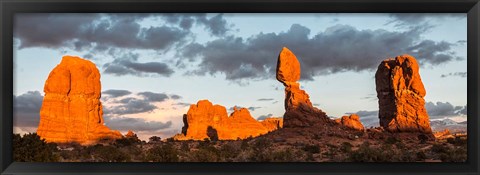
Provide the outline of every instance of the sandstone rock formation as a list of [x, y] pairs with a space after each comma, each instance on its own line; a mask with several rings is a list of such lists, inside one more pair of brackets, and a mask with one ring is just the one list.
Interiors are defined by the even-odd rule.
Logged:
[[424, 97], [426, 94], [419, 72], [419, 66], [415, 58], [409, 55], [401, 55], [394, 58], [387, 59], [381, 62], [375, 75], [377, 96], [379, 100], [379, 112], [380, 126], [391, 132], [416, 132], [431, 133], [432, 131], [430, 127], [429, 118], [426, 110]]
[[301, 71], [299, 62], [296, 57], [288, 48], [284, 47], [280, 53], [278, 57], [276, 75], [277, 80], [284, 84], [285, 88], [285, 108], [288, 112], [288, 110], [297, 108], [301, 103], [303, 103], [309, 106], [313, 106], [309, 99], [309, 95], [305, 91], [300, 89], [300, 84], [296, 81], [300, 80]]
[[268, 118], [264, 119], [264, 120], [260, 122], [265, 128], [267, 128], [268, 131], [273, 131], [283, 127], [283, 118]]
[[118, 131], [113, 131], [104, 125], [102, 106], [100, 101], [101, 91], [100, 74], [95, 65], [91, 62], [78, 57], [68, 56], [64, 56], [60, 64], [55, 67], [50, 73], [48, 78], [45, 83], [44, 90], [45, 94], [40, 112], [40, 122], [37, 130], [37, 134], [48, 142], [64, 143], [71, 142], [77, 142], [81, 144], [92, 144], [101, 139], [115, 139], [123, 137]]
[[364, 126], [363, 125], [360, 121], [360, 119], [358, 115], [356, 114], [352, 114], [349, 116], [343, 116], [340, 118], [334, 121], [342, 125], [353, 129], [362, 131], [364, 130]]
[[202, 100], [197, 102], [197, 104], [192, 104], [186, 115], [184, 115], [184, 126], [182, 129], [183, 136], [175, 136], [174, 139], [181, 140], [187, 140], [191, 139], [196, 140], [202, 140], [212, 135], [218, 136], [218, 140], [229, 140], [244, 139], [250, 137], [255, 137], [269, 132], [271, 129], [266, 127], [252, 117], [246, 108], [234, 108], [234, 112], [229, 117], [225, 107], [218, 105], [214, 105], [207, 100]]
[[300, 64], [296, 57], [288, 48], [284, 47], [280, 53], [278, 57], [276, 73], [277, 80], [281, 82], [285, 87], [285, 108], [286, 112], [284, 115], [284, 120], [283, 120], [285, 128], [292, 127], [305, 127], [323, 123], [328, 122], [332, 122], [324, 112], [312, 106], [312, 104], [309, 99], [309, 95], [305, 91], [300, 89], [300, 84], [296, 81], [300, 80], [301, 71]]

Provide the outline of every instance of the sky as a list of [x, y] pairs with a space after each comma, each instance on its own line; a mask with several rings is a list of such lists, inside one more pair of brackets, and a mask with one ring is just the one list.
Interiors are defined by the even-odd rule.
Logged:
[[450, 119], [457, 121], [466, 121], [467, 87], [467, 62], [466, 58], [467, 25], [465, 13], [409, 14], [378, 13], [374, 14], [330, 13], [246, 14], [128, 14], [39, 14], [25, 13], [15, 15], [14, 29], [14, 133], [36, 132], [40, 118], [39, 113], [44, 95], [43, 86], [51, 70], [60, 63], [62, 56], [67, 55], [79, 56], [94, 62], [101, 74], [102, 97], [105, 125], [123, 133], [132, 129], [143, 141], [154, 135], [166, 138], [180, 132], [183, 125], [182, 115], [188, 112], [189, 105], [203, 99], [225, 106], [230, 114], [234, 106], [248, 108], [253, 117], [260, 120], [269, 117], [282, 117], [284, 110], [284, 86], [274, 78], [278, 55], [283, 47], [288, 47], [297, 57], [301, 64], [301, 88], [308, 93], [313, 104], [324, 111], [333, 119], [356, 112], [366, 126], [378, 126], [378, 100], [376, 96], [374, 76], [376, 69], [382, 60], [404, 54], [409, 54], [417, 58], [420, 65], [420, 74], [426, 90], [425, 105], [431, 120]]

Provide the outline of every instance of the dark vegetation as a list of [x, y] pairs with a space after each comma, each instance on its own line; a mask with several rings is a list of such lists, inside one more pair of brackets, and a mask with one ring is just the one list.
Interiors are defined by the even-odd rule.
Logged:
[[[172, 139], [162, 140], [155, 136], [151, 137], [148, 142], [142, 141], [135, 137], [119, 139], [114, 142], [85, 146], [74, 143], [64, 144], [47, 143], [34, 133], [21, 136], [18, 134], [14, 134], [14, 160], [24, 162], [157, 162], [416, 162], [464, 162], [467, 158], [467, 147], [466, 138], [456, 137], [433, 141], [427, 141], [419, 138], [415, 140], [401, 139], [394, 137], [386, 137], [382, 140], [360, 139], [338, 139], [334, 142], [324, 142], [323, 144], [309, 140], [274, 139], [266, 137], [251, 138], [243, 140], [227, 141], [218, 140], [216, 133], [212, 131], [209, 139], [201, 141], [176, 141]], [[316, 138], [323, 138], [319, 134]]]

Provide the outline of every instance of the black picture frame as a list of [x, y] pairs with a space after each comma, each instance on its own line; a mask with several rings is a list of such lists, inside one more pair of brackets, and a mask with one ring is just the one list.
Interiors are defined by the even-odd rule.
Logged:
[[[479, 103], [480, 97], [478, 92], [479, 86], [480, 64], [479, 60], [480, 40], [480, 5], [479, 0], [296, 0], [161, 0], [96, 0], [0, 0], [0, 16], [1, 36], [0, 80], [0, 113], [1, 117], [0, 124], [0, 171], [2, 175], [23, 174], [114, 174], [118, 175], [127, 174], [247, 174], [358, 174], [441, 174], [470, 175], [479, 174], [479, 128], [480, 122], [477, 117], [480, 110]], [[90, 13], [134, 13], [157, 12], [199, 12], [252, 13], [290, 13], [294, 12], [353, 13], [468, 13], [467, 68], [468, 86], [467, 90], [468, 96], [467, 102], [468, 116], [468, 158], [466, 163], [36, 163], [14, 162], [12, 160], [13, 75], [13, 14], [22, 12], [49, 13], [63, 13], [67, 12]]]

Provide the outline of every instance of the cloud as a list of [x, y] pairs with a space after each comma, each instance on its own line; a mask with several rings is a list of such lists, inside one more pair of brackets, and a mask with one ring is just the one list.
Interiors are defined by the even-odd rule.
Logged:
[[203, 25], [206, 30], [210, 32], [211, 35], [216, 36], [224, 36], [227, 32], [231, 30], [227, 23], [227, 21], [223, 18], [223, 14], [217, 14], [212, 17], [208, 18], [206, 13], [197, 13], [181, 14], [174, 13], [170, 14], [166, 14], [161, 16], [169, 23], [178, 25], [183, 29], [188, 30], [192, 27], [194, 23], [198, 25]]
[[447, 74], [443, 74], [442, 73], [441, 78], [444, 78], [452, 76], [457, 76], [462, 78], [466, 78], [467, 76], [467, 72], [452, 72]]
[[424, 105], [428, 113], [430, 119], [435, 119], [453, 116], [464, 115], [466, 115], [467, 109], [466, 105], [464, 106], [453, 106], [451, 103], [447, 102], [438, 102], [434, 103], [432, 102], [428, 102]]
[[106, 115], [119, 115], [136, 114], [140, 113], [151, 112], [159, 107], [153, 105], [150, 101], [143, 99], [132, 98], [130, 97], [131, 98], [126, 98], [115, 102], [120, 104], [120, 105], [109, 107], [104, 107], [103, 110]]
[[254, 110], [258, 109], [262, 107], [247, 107], [237, 106], [233, 106], [235, 107], [230, 107], [229, 110], [232, 111], [235, 109], [233, 108], [242, 109], [240, 108], [245, 108], [249, 110], [250, 111], [256, 111]]
[[148, 92], [141, 92], [137, 94], [142, 96], [147, 100], [151, 102], [161, 102], [166, 100], [170, 98], [164, 93], [158, 93], [150, 92], [146, 91]]
[[348, 25], [336, 25], [328, 28], [324, 31], [309, 37], [311, 32], [309, 28], [298, 24], [293, 24], [288, 31], [279, 33], [261, 33], [246, 39], [240, 37], [228, 36], [208, 42], [203, 45], [192, 43], [180, 49], [181, 55], [187, 57], [180, 61], [199, 59], [198, 69], [191, 71], [191, 74], [203, 75], [208, 74], [213, 75], [217, 73], [224, 74], [227, 80], [258, 79], [274, 78], [278, 54], [283, 47], [287, 47], [294, 52], [301, 63], [302, 69], [302, 80], [313, 80], [313, 76], [349, 71], [371, 71], [376, 69], [382, 60], [406, 53], [416, 57], [421, 64], [438, 65], [458, 58], [450, 48], [455, 44], [443, 41], [421, 40], [419, 39], [424, 30], [417, 28], [413, 28], [404, 32], [390, 31], [381, 29], [373, 30], [360, 30]]
[[117, 76], [129, 75], [140, 76], [147, 76], [145, 75], [155, 74], [168, 77], [175, 72], [165, 63], [157, 62], [151, 62], [141, 63], [137, 62], [139, 55], [137, 54], [127, 53], [111, 62], [107, 63], [103, 65], [103, 72], [107, 74], [111, 74]]
[[186, 106], [190, 106], [191, 104], [192, 103], [188, 103], [178, 102], [180, 103], [176, 103], [173, 105]]
[[266, 120], [264, 119], [269, 118], [273, 116], [273, 114], [268, 114], [266, 115], [262, 115], [257, 118], [257, 120]]
[[271, 101], [275, 99], [272, 98], [261, 98], [256, 101]]
[[174, 95], [170, 95], [170, 98], [173, 99], [177, 100], [183, 98], [181, 96], [173, 94]]
[[[102, 50], [112, 47], [134, 49], [144, 49], [163, 50], [180, 41], [187, 36], [188, 32], [175, 27], [162, 26], [156, 27], [141, 27], [139, 21], [152, 15], [146, 14], [64, 14], [60, 15], [56, 14], [22, 14], [17, 17], [15, 23], [15, 31], [14, 36], [20, 39], [21, 43], [20, 48], [33, 47], [42, 47], [51, 48], [68, 47], [78, 51], [87, 49]], [[56, 30], [51, 30], [53, 25]]]
[[378, 110], [371, 111], [361, 110], [360, 111], [354, 112], [349, 112], [345, 114], [348, 115], [356, 113], [360, 118], [360, 120], [365, 127], [378, 126], [379, 126]]
[[116, 117], [105, 117], [104, 119], [104, 123], [112, 129], [119, 130], [132, 130], [137, 132], [140, 131], [157, 131], [163, 129], [169, 128], [173, 125], [171, 121], [165, 122], [151, 121], [147, 121], [143, 119], [139, 118]]
[[40, 119], [40, 111], [42, 104], [43, 100], [43, 96], [41, 95], [39, 91], [29, 91], [25, 93], [18, 96], [14, 96], [13, 104], [14, 108], [14, 116], [13, 118], [15, 127], [38, 127], [38, 126]]
[[390, 16], [392, 20], [387, 23], [388, 24], [392, 23], [397, 27], [412, 27], [422, 25], [428, 27], [435, 27], [429, 23], [433, 20], [431, 19], [442, 20], [446, 18], [457, 18], [459, 19], [466, 18], [466, 14], [462, 14], [458, 13], [457, 14], [451, 13], [438, 14], [426, 13], [392, 13], [388, 16]]
[[121, 90], [112, 89], [104, 91], [101, 93], [109, 96], [113, 98], [121, 97], [123, 96], [130, 95], [131, 93], [130, 91], [126, 90]]

